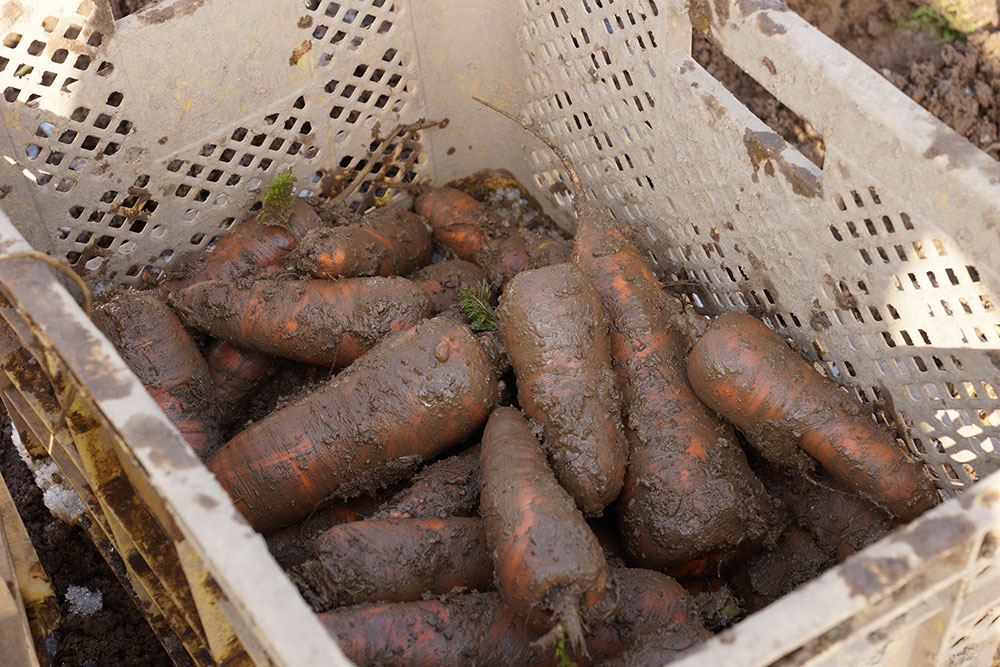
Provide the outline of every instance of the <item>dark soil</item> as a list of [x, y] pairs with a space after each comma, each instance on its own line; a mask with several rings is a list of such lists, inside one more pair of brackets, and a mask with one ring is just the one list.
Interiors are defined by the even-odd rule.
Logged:
[[[30, 472], [19, 456], [10, 438], [10, 426], [6, 415], [0, 411], [2, 423], [2, 439], [0, 443], [0, 469], [37, 551], [42, 564], [56, 591], [62, 617], [62, 623], [45, 644], [37, 648], [40, 656], [49, 656], [52, 665], [59, 667], [167, 666], [172, 664], [135, 604], [81, 528], [71, 526], [53, 517], [43, 503], [42, 496]], [[88, 615], [72, 614], [66, 598], [67, 589], [71, 584], [102, 593], [102, 609]]]

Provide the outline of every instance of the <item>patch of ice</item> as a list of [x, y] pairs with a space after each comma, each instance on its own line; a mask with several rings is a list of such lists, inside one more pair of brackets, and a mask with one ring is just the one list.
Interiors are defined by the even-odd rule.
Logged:
[[75, 523], [85, 510], [83, 503], [69, 484], [62, 475], [54, 461], [48, 458], [35, 460], [30, 457], [20, 439], [16, 429], [11, 429], [11, 437], [20, 457], [25, 463], [34, 476], [36, 484], [43, 492], [43, 502], [53, 516], [68, 523]]
[[69, 605], [69, 613], [87, 616], [101, 610], [103, 606], [103, 596], [100, 590], [94, 591], [82, 586], [70, 585], [64, 597]]

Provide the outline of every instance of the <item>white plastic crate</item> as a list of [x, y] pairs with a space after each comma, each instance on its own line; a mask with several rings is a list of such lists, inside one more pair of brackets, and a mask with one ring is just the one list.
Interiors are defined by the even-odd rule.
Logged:
[[[1000, 320], [997, 316], [1000, 166], [933, 118], [859, 61], [773, 0], [648, 0], [587, 0], [453, 3], [434, 0], [168, 0], [115, 23], [103, 2], [9, 2], [0, 11], [0, 95], [7, 132], [0, 139], [0, 203], [18, 231], [0, 225], [6, 253], [23, 246], [17, 231], [36, 248], [69, 259], [91, 284], [137, 283], [204, 247], [242, 217], [274, 175], [289, 166], [308, 193], [326, 173], [358, 169], [374, 158], [379, 178], [445, 180], [487, 166], [510, 168], [564, 225], [573, 226], [561, 170], [548, 152], [517, 126], [471, 101], [477, 94], [524, 113], [573, 156], [594, 199], [635, 230], [665, 276], [695, 279], [691, 299], [707, 312], [747, 309], [789, 337], [830, 377], [850, 388], [926, 462], [946, 495], [956, 495], [1000, 464]], [[175, 636], [198, 664], [247, 656], [257, 661], [297, 665], [339, 654], [211, 476], [195, 460], [171, 461], [161, 453], [177, 435], [118, 358], [42, 266], [17, 259], [0, 263], [1, 288], [11, 306], [0, 311], [18, 337], [4, 368], [11, 381], [2, 393], [18, 424], [45, 444], [90, 506], [95, 526], [122, 555], [126, 574], [162, 637]], [[996, 475], [707, 644], [688, 664], [842, 663], [881, 659], [885, 664], [989, 664], [1000, 635], [1000, 581], [996, 567], [1000, 482]], [[708, 33], [730, 58], [819, 131], [828, 145], [822, 169], [808, 160], [754, 116], [689, 56], [692, 29]], [[370, 156], [377, 136], [417, 118], [450, 119], [448, 126], [390, 146], [390, 156]], [[38, 363], [56, 396], [30, 390], [30, 366], [18, 344]]]

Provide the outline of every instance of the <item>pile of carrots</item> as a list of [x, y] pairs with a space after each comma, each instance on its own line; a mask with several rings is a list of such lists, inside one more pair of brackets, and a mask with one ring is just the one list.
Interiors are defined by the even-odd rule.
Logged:
[[[591, 202], [568, 158], [562, 157], [572, 185], [578, 227], [572, 242], [547, 228], [500, 217], [489, 205], [454, 187], [422, 188], [412, 211], [380, 207], [337, 227], [323, 222], [303, 198], [290, 205], [282, 225], [247, 219], [185, 271], [150, 290], [121, 292], [97, 309], [96, 321], [274, 554], [350, 659], [359, 664], [476, 665], [662, 664], [938, 503], [938, 493], [923, 467], [846, 391], [822, 377], [778, 335], [749, 314], [726, 313], [710, 321], [665, 290], [631, 236]], [[507, 172], [487, 172], [460, 184], [482, 195], [484, 181], [521, 189]], [[280, 377], [289, 396], [263, 400]]]

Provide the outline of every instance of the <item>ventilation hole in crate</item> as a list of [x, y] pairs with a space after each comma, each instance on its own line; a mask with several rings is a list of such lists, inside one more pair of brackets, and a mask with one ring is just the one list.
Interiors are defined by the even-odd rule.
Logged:
[[119, 107], [123, 99], [123, 94], [116, 91], [111, 93], [107, 99], [107, 105], [114, 107]]
[[79, 260], [81, 256], [81, 253], [77, 251], [71, 251], [66, 254], [67, 261], [71, 265], [75, 265]]

